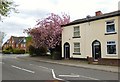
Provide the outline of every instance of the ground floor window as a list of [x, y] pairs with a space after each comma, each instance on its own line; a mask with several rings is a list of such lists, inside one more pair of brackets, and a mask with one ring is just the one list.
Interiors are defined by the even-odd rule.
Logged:
[[80, 52], [80, 43], [74, 43], [74, 53], [78, 54], [77, 53], [79, 54]]
[[107, 44], [107, 54], [116, 54], [116, 45], [115, 41], [108, 41]]

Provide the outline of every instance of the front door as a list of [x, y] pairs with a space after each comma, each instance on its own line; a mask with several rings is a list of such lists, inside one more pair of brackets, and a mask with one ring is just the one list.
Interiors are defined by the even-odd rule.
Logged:
[[101, 46], [99, 41], [94, 41], [92, 46], [93, 48], [93, 56], [94, 60], [99, 60], [97, 59], [101, 58]]
[[66, 59], [70, 58], [70, 47], [69, 43], [65, 43], [64, 46], [64, 58]]

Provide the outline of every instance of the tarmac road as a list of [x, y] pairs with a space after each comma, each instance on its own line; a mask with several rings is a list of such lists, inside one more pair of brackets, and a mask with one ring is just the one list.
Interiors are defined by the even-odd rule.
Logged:
[[[2, 80], [56, 80], [72, 82], [72, 81], [74, 82], [75, 80], [79, 82], [83, 80], [85, 81], [89, 81], [91, 80], [93, 82], [93, 81], [98, 82], [96, 81], [100, 82], [101, 81], [110, 82], [110, 79], [112, 82], [116, 82], [112, 80], [118, 80], [118, 73], [109, 72], [105, 71], [96, 70], [85, 68], [75, 67], [63, 65], [48, 63], [42, 62], [38, 62], [30, 60], [27, 60], [19, 59], [16, 57], [20, 55], [17, 55], [3, 55], [2, 60], [2, 62], [0, 63], [2, 66]], [[21, 56], [25, 56], [23, 55], [21, 55]]]

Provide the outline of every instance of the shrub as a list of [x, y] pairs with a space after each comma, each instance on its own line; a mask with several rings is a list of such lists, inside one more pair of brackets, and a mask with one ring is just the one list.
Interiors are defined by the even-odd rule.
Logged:
[[34, 46], [30, 45], [29, 48], [29, 54], [30, 56], [34, 56], [35, 54], [35, 50]]
[[29, 48], [29, 52], [30, 56], [38, 56], [45, 55], [47, 51], [47, 48], [45, 47], [41, 47], [35, 48], [34, 46], [30, 45]]
[[5, 54], [10, 54], [10, 51], [8, 50], [3, 50], [2, 53]]
[[45, 55], [47, 52], [47, 48], [43, 46], [38, 49], [41, 51], [39, 51], [41, 55]]
[[21, 49], [20, 50], [21, 54], [25, 54], [25, 50]]
[[40, 48], [35, 48], [35, 52], [33, 52], [37, 55], [36, 56], [42, 55], [41, 54]]
[[56, 51], [55, 50], [52, 54], [52, 59], [58, 60], [62, 59], [60, 52]]
[[45, 47], [37, 47], [39, 48], [35, 48], [35, 52], [36, 56], [38, 56], [45, 55], [47, 51], [47, 48]]
[[13, 48], [10, 46], [11, 47], [7, 47], [6, 49], [1, 52], [4, 54], [11, 54], [13, 52]]
[[25, 54], [25, 50], [21, 49], [13, 49], [13, 54]]
[[[10, 46], [11, 47], [7, 47], [5, 50], [6, 53], [9, 54], [13, 52], [13, 48]], [[4, 51], [3, 50], [3, 52], [4, 52]]]

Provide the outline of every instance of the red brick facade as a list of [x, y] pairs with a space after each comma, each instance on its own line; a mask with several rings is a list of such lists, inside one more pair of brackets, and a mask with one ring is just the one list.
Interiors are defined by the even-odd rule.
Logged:
[[3, 50], [11, 46], [13, 49], [18, 48], [18, 49], [22, 49], [26, 50], [26, 38], [24, 37], [19, 37], [11, 36], [10, 39], [9, 39], [4, 43], [2, 48]]

